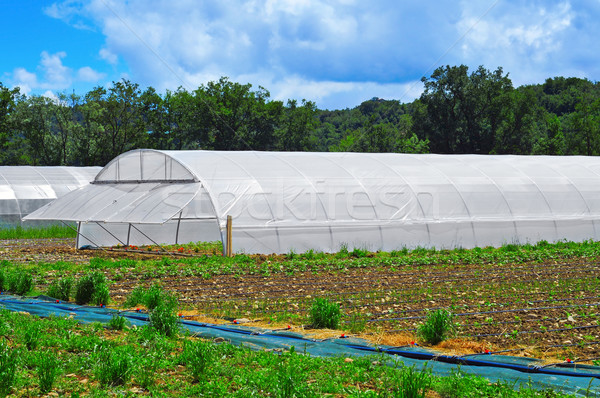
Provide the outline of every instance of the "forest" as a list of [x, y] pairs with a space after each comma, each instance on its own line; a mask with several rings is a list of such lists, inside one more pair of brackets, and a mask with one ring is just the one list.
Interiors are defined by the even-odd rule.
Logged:
[[500, 67], [491, 71], [482, 66], [473, 72], [463, 65], [438, 67], [429, 77], [422, 77], [424, 90], [419, 98], [410, 103], [372, 98], [351, 109], [321, 110], [312, 101], [272, 100], [268, 89], [234, 82], [225, 77], [190, 91], [183, 88], [159, 94], [152, 86], [142, 90], [138, 84], [125, 80], [114, 82], [108, 88], [96, 87], [84, 95], [61, 93], [55, 98], [21, 94], [18, 88], [9, 88], [0, 82], [0, 165], [103, 165], [121, 153], [134, 148], [232, 150], [389, 152], [456, 154], [600, 155], [600, 83], [573, 77], [550, 77], [542, 84], [514, 87], [508, 74]]

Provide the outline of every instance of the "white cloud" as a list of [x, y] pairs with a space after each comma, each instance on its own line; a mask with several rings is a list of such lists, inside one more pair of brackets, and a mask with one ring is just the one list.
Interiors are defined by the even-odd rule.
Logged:
[[53, 90], [64, 90], [72, 87], [74, 82], [90, 82], [95, 83], [104, 78], [105, 75], [94, 70], [90, 67], [86, 66], [79, 68], [75, 74], [70, 67], [65, 66], [62, 60], [68, 55], [64, 52], [59, 52], [51, 54], [43, 50], [40, 61], [35, 72], [31, 72], [23, 68], [15, 68], [9, 79], [13, 86], [19, 86], [22, 93], [27, 94], [31, 93], [35, 91], [45, 90], [50, 93]]
[[[81, 23], [92, 25], [105, 36], [105, 42], [98, 55], [138, 84], [153, 86], [161, 92], [182, 85], [189, 89], [226, 75], [232, 80], [266, 87], [275, 97], [304, 98], [330, 105], [337, 100], [340, 107], [356, 105], [371, 96], [400, 98], [407, 87], [417, 87], [403, 101], [411, 100], [422, 88], [417, 80], [436, 66], [466, 64], [472, 68], [483, 65], [490, 70], [502, 65], [516, 84], [542, 80], [553, 75], [582, 75], [598, 79], [600, 61], [596, 45], [600, 30], [596, 21], [600, 14], [600, 0], [520, 0], [483, 2], [439, 0], [429, 2], [385, 0], [370, 2], [351, 0], [238, 0], [224, 1], [164, 0], [66, 0], [47, 8], [46, 13], [74, 25]], [[454, 46], [455, 42], [467, 31], [467, 35]]]
[[105, 60], [110, 64], [112, 65], [116, 65], [118, 61], [118, 56], [114, 53], [105, 48], [101, 48], [103, 49], [100, 49], [99, 54], [100, 58]]
[[86, 66], [79, 69], [77, 73], [77, 78], [79, 81], [88, 82], [94, 82], [94, 83], [99, 81], [105, 77], [105, 74], [103, 73], [98, 72], [94, 70], [90, 67]]

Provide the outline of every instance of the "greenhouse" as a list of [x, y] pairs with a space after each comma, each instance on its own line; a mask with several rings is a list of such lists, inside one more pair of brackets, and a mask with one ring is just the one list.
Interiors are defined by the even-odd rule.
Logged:
[[32, 225], [39, 224], [34, 222], [22, 224], [22, 218], [37, 209], [65, 194], [88, 184], [102, 168], [98, 167], [72, 167], [0, 166], [0, 228], [12, 227], [20, 225]]
[[[68, 220], [79, 222], [78, 247], [89, 246], [164, 244], [221, 240], [226, 247], [228, 235], [233, 252], [258, 253], [278, 253], [314, 251], [335, 252], [344, 247], [388, 251], [408, 247], [465, 248], [546, 241], [599, 239], [600, 234], [600, 157], [558, 157], [546, 156], [337, 153], [180, 151], [162, 151], [141, 149], [125, 153], [114, 159], [98, 173], [93, 183], [62, 197], [28, 216], [26, 220]], [[231, 234], [226, 233], [228, 215], [231, 219]]]

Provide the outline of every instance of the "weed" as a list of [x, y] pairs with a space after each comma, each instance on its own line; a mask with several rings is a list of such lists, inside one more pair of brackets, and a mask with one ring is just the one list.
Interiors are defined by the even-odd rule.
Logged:
[[207, 371], [215, 359], [215, 347], [213, 343], [204, 341], [186, 341], [184, 347], [181, 360], [192, 374], [194, 381], [199, 381], [206, 375]]
[[399, 372], [395, 373], [392, 382], [392, 392], [393, 396], [411, 398], [425, 397], [431, 385], [431, 376], [427, 369], [423, 369], [423, 371], [417, 371], [414, 366], [410, 367], [403, 367]]
[[101, 304], [108, 304], [109, 298], [109, 293], [106, 278], [100, 271], [93, 271], [79, 279], [76, 288], [75, 299], [76, 303], [81, 305], [90, 303], [98, 305]]
[[367, 257], [368, 253], [368, 251], [364, 249], [354, 248], [352, 252], [351, 251], [351, 256], [355, 258], [362, 258]]
[[108, 323], [108, 327], [113, 330], [123, 330], [129, 323], [129, 321], [124, 317], [120, 316], [117, 314], [113, 314], [109, 322]]
[[25, 270], [19, 269], [8, 275], [7, 279], [8, 285], [8, 290], [13, 293], [23, 296], [30, 292], [33, 288], [33, 277], [30, 272]]
[[163, 302], [155, 308], [149, 313], [149, 325], [159, 333], [165, 336], [170, 337], [177, 335], [178, 331], [179, 319], [175, 313], [176, 307], [176, 303]]
[[367, 319], [359, 313], [355, 313], [350, 316], [349, 325], [349, 330], [353, 333], [358, 333], [364, 331], [366, 327], [367, 321]]
[[275, 391], [277, 397], [287, 398], [310, 395], [306, 394], [302, 391], [306, 388], [305, 377], [300, 365], [297, 360], [297, 356], [292, 352], [289, 356], [287, 367], [284, 363], [278, 366], [276, 381], [277, 382]]
[[128, 351], [129, 347], [118, 347], [114, 348], [108, 347], [99, 352], [97, 364], [95, 370], [95, 375], [102, 386], [110, 386], [123, 385], [128, 381], [133, 368], [133, 361], [132, 357]]
[[48, 289], [47, 294], [48, 296], [64, 301], [69, 301], [73, 284], [73, 277], [68, 277], [63, 279], [55, 280], [53, 283]]
[[41, 326], [40, 322], [31, 321], [23, 324], [23, 334], [22, 336], [23, 342], [28, 350], [33, 350], [37, 348], [41, 334]]
[[319, 328], [337, 329], [339, 325], [341, 314], [339, 304], [331, 302], [327, 299], [323, 298], [315, 298], [311, 307], [309, 316], [312, 327]]
[[41, 352], [37, 357], [37, 374], [38, 374], [40, 393], [45, 394], [51, 391], [57, 376], [60, 371], [60, 364], [55, 354], [51, 352]]
[[19, 363], [18, 359], [20, 354], [18, 350], [12, 349], [3, 339], [0, 343], [0, 396], [4, 397], [10, 394], [15, 381]]
[[437, 344], [446, 339], [449, 335], [455, 331], [455, 326], [453, 323], [454, 316], [450, 312], [444, 309], [440, 309], [429, 312], [424, 323], [418, 327], [417, 334], [427, 343], [433, 345]]
[[39, 227], [29, 227], [25, 228], [21, 226], [17, 226], [12, 228], [4, 228], [0, 229], [0, 240], [17, 239], [32, 239], [55, 238], [71, 238], [76, 237], [76, 230], [70, 227], [57, 225], [51, 225], [53, 226]]

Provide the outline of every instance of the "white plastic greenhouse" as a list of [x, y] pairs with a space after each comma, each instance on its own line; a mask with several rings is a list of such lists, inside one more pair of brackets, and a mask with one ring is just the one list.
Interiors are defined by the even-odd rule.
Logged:
[[99, 173], [93, 183], [61, 198], [30, 215], [26, 219], [79, 221], [78, 247], [205, 241], [226, 240], [226, 217], [232, 216], [232, 246], [234, 252], [269, 253], [303, 252], [309, 250], [332, 252], [342, 247], [387, 250], [418, 246], [440, 248], [469, 247], [560, 240], [580, 241], [600, 238], [600, 157], [588, 157], [377, 154], [359, 153], [302, 153], [133, 150], [116, 157]]
[[[102, 168], [98, 167], [76, 167], [12, 166], [0, 166], [0, 228], [11, 227], [22, 225], [22, 218], [37, 209], [65, 194], [88, 184]], [[34, 225], [33, 222], [26, 225]]]

